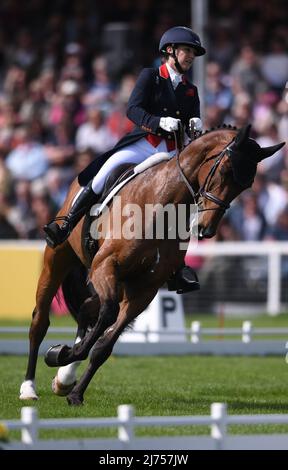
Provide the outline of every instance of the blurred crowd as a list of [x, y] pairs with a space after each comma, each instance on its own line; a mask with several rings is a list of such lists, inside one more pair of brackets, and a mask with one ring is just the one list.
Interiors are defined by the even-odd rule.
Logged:
[[[180, 3], [173, 0], [143, 0], [139, 2], [132, 0], [29, 0], [22, 2], [15, 0], [2, 0], [0, 4], [0, 239], [44, 239], [42, 226], [52, 219], [62, 204], [69, 186], [78, 173], [103, 152], [111, 148], [134, 125], [126, 118], [126, 105], [140, 69], [144, 66], [156, 66], [160, 63], [158, 55], [158, 43], [163, 32], [175, 25], [190, 25], [190, 1]], [[261, 0], [243, 0], [235, 4], [234, 0], [214, 0], [210, 2], [206, 37], [201, 40], [207, 49], [204, 107], [204, 128], [208, 129], [225, 123], [240, 127], [251, 122], [253, 126], [253, 137], [264, 147], [288, 140], [288, 13], [286, 0], [274, 0], [266, 4]], [[219, 229], [218, 240], [288, 240], [288, 143], [277, 154], [261, 163], [253, 187], [235, 201]]]

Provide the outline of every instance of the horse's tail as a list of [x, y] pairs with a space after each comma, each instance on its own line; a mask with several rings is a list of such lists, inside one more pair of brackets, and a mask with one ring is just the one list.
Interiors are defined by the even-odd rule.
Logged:
[[91, 292], [89, 290], [87, 286], [87, 276], [88, 272], [84, 265], [80, 264], [71, 270], [62, 283], [62, 289], [64, 298], [67, 306], [71, 314], [77, 322], [79, 314], [79, 310], [81, 306], [86, 299], [91, 296]]

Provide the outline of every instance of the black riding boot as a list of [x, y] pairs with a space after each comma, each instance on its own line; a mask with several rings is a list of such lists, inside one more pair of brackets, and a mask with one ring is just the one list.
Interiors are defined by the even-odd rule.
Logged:
[[175, 272], [171, 278], [167, 282], [169, 292], [176, 290], [177, 294], [182, 294], [188, 292], [195, 291], [200, 289], [200, 284], [197, 275], [191, 267], [184, 265]]
[[[43, 228], [46, 233], [46, 242], [50, 247], [54, 248], [58, 245], [63, 243], [69, 236], [73, 229], [88, 210], [96, 203], [99, 196], [94, 193], [92, 189], [92, 181], [88, 183], [88, 184], [80, 194], [71, 208], [67, 216], [60, 217], [51, 222], [43, 227]], [[63, 224], [60, 227], [55, 220], [64, 220]]]

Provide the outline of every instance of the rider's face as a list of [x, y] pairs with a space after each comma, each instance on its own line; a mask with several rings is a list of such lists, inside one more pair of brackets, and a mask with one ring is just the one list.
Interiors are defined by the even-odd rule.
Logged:
[[[177, 46], [175, 53], [178, 61], [181, 67], [184, 72], [188, 71], [191, 67], [193, 63], [193, 61], [195, 57], [195, 49], [192, 47], [188, 45], [180, 45], [182, 44], [178, 45]], [[170, 55], [168, 63], [174, 68], [173, 66], [174, 64], [174, 60]], [[171, 53], [173, 49], [169, 47], [168, 46], [167, 51]]]

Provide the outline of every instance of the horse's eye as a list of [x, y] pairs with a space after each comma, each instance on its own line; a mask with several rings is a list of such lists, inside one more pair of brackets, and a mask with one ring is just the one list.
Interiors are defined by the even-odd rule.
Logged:
[[222, 177], [227, 176], [228, 176], [233, 173], [231, 166], [226, 165], [222, 165], [220, 168], [220, 174]]

